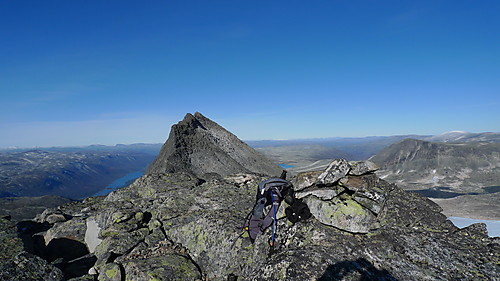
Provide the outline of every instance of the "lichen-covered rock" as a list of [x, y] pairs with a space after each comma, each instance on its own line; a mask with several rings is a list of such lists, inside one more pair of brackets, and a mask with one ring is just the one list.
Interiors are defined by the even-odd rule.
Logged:
[[330, 200], [332, 199], [343, 191], [343, 188], [337, 189], [329, 189], [322, 188], [318, 189], [309, 189], [305, 191], [295, 193], [295, 197], [298, 199], [301, 199], [308, 196], [312, 195], [322, 200]]
[[196, 280], [201, 280], [201, 274], [198, 269], [189, 258], [180, 255], [172, 254], [168, 254], [163, 256], [146, 259], [137, 259], [124, 262], [125, 280], [128, 281], [142, 280], [149, 281], [159, 281], [166, 280], [173, 281]]
[[46, 220], [49, 224], [53, 224], [59, 222], [63, 222], [67, 220], [67, 218], [62, 214], [50, 214], [46, 219]]
[[122, 276], [122, 269], [119, 264], [113, 263], [106, 263], [101, 270], [101, 272], [98, 276], [98, 281], [121, 281], [124, 276]]
[[374, 214], [354, 200], [350, 198], [335, 198], [331, 200], [325, 201], [313, 196], [308, 196], [305, 200], [313, 216], [322, 223], [353, 233], [367, 233], [371, 230], [378, 227], [376, 218]]
[[24, 251], [23, 243], [20, 238], [17, 237], [16, 226], [11, 222], [3, 218], [0, 218], [0, 280], [19, 281], [40, 280], [55, 281], [59, 281], [64, 279], [63, 273], [57, 268], [52, 265], [45, 260], [37, 256]]
[[295, 191], [300, 191], [310, 187], [314, 185], [318, 179], [318, 177], [324, 172], [320, 171], [313, 171], [309, 172], [303, 172], [298, 174], [295, 179], [294, 183], [294, 187]]
[[366, 160], [367, 161], [350, 161], [349, 164], [351, 168], [349, 172], [350, 175], [361, 175], [369, 173], [372, 173], [378, 170], [379, 168], [376, 164], [370, 161]]
[[85, 233], [87, 228], [86, 221], [80, 218], [74, 218], [64, 223], [60, 222], [55, 223], [44, 235], [45, 245], [48, 245], [51, 241], [55, 239], [59, 239], [63, 238], [77, 241], [85, 244]]
[[[325, 171], [319, 174], [299, 174], [295, 180], [298, 185], [303, 181], [307, 181], [307, 187], [296, 193], [296, 198], [303, 198], [309, 207], [312, 215], [319, 221], [324, 224], [338, 228], [342, 230], [354, 233], [366, 233], [380, 227], [378, 215], [384, 204], [388, 190], [379, 181], [378, 177], [371, 171], [370, 164], [362, 161], [356, 162], [352, 162], [355, 170], [354, 174], [362, 174], [356, 175], [351, 174], [351, 165], [342, 159], [333, 161]], [[310, 185], [311, 181], [315, 183]], [[316, 180], [313, 176], [317, 176]]]
[[344, 159], [339, 159], [332, 161], [332, 162], [327, 168], [327, 169], [318, 176], [316, 183], [319, 186], [326, 186], [335, 184], [337, 181], [346, 176], [350, 169], [349, 162]]

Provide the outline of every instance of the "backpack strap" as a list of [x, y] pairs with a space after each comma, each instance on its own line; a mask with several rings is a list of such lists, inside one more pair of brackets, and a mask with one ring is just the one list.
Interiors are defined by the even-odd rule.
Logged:
[[[269, 226], [273, 225], [271, 243], [274, 243], [276, 228], [276, 224], [277, 220], [276, 215], [279, 209], [282, 200], [292, 186], [289, 181], [279, 178], [272, 178], [259, 183], [256, 196], [256, 202], [251, 212], [247, 217], [244, 227], [248, 232], [251, 242], [253, 243], [258, 235], [263, 233]], [[271, 205], [271, 211], [264, 215], [264, 211], [265, 207]]]
[[[247, 218], [244, 228], [247, 230], [251, 241], [253, 243], [258, 235], [263, 233], [269, 226], [273, 225], [273, 237], [272, 241], [274, 242], [274, 236], [276, 228], [276, 214], [280, 206], [281, 201], [278, 193], [274, 190], [269, 190], [266, 195], [272, 198], [269, 203], [266, 197], [261, 197], [256, 203], [252, 211]], [[272, 205], [271, 210], [264, 216], [264, 208], [269, 205]]]

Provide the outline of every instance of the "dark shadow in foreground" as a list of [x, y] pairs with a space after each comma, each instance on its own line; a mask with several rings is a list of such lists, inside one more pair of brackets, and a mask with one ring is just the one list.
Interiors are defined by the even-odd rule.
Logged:
[[317, 281], [344, 280], [355, 280], [364, 281], [377, 280], [381, 281], [386, 280], [397, 281], [397, 279], [390, 274], [387, 270], [379, 270], [374, 267], [374, 265], [367, 260], [363, 258], [358, 258], [357, 260], [351, 261], [343, 261], [329, 266], [324, 273]]
[[53, 265], [59, 268], [63, 272], [65, 279], [69, 279], [82, 276], [87, 274], [89, 269], [94, 265], [97, 259], [93, 254], [89, 253], [87, 246], [83, 243], [76, 240], [65, 238], [58, 238], [52, 239], [48, 245], [45, 245], [45, 240], [41, 233], [50, 229], [51, 225], [47, 223], [38, 223], [31, 221], [22, 221], [17, 224], [18, 230], [18, 235], [23, 241], [25, 250], [30, 253], [38, 256], [46, 260]]

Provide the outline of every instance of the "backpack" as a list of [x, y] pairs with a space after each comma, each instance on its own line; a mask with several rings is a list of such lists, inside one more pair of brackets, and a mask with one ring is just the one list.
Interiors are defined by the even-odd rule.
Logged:
[[[276, 216], [281, 203], [284, 199], [290, 206], [293, 202], [293, 185], [288, 181], [281, 178], [272, 178], [260, 183], [257, 188], [256, 201], [252, 210], [247, 217], [244, 227], [247, 232], [252, 243], [253, 243], [258, 235], [263, 233], [269, 226], [273, 225], [272, 232], [272, 236], [269, 245], [274, 246], [277, 219]], [[264, 214], [266, 207], [271, 205], [271, 208], [266, 215]]]

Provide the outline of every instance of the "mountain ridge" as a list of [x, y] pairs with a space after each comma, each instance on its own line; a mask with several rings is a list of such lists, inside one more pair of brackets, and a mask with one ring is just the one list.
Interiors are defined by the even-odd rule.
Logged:
[[451, 187], [460, 191], [479, 191], [483, 187], [500, 185], [500, 143], [478, 143], [474, 142], [458, 143], [442, 143], [411, 139], [407, 139], [388, 147], [370, 159], [381, 167], [379, 175], [387, 180], [417, 187]]

